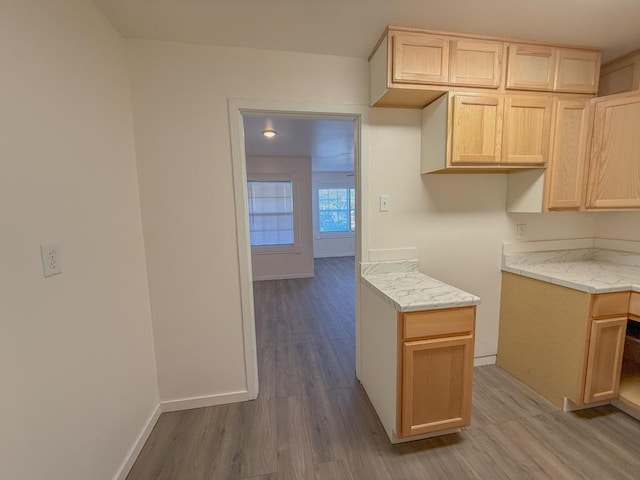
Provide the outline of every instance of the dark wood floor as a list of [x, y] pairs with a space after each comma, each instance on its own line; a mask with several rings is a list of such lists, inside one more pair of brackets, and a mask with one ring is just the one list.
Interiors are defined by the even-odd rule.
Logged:
[[260, 396], [257, 401], [163, 414], [127, 480], [175, 479], [256, 480], [352, 480], [571, 479], [640, 479], [640, 423], [612, 407], [595, 408], [578, 413], [563, 413], [496, 366], [475, 368], [472, 426], [458, 434], [391, 446], [372, 408], [354, 377], [354, 261], [350, 258], [316, 260], [316, 279], [256, 282], [254, 287], [259, 361]]

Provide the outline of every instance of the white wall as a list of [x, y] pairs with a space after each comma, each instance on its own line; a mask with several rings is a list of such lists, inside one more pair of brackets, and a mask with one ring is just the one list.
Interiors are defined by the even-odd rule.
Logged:
[[640, 241], [640, 212], [608, 212], [597, 214], [596, 236], [603, 238]]
[[312, 178], [313, 222], [313, 250], [315, 258], [349, 256], [354, 256], [355, 252], [355, 234], [349, 232], [331, 235], [327, 234], [321, 234], [319, 230], [318, 199], [318, 188], [354, 188], [354, 178], [353, 174], [348, 177], [347, 172], [313, 172]]
[[239, 399], [238, 394], [247, 391], [245, 373], [230, 141], [228, 98], [275, 100], [321, 104], [367, 104], [368, 69], [366, 60], [250, 49], [198, 46], [173, 43], [129, 40], [134, 118], [143, 222], [145, 236], [161, 399], [167, 401], [183, 398], [206, 397], [211, 402]]
[[[113, 479], [158, 403], [156, 375], [136, 171], [126, 55], [122, 39], [91, 2], [84, 0], [19, 0], [0, 3], [0, 61], [2, 65], [0, 97], [0, 219], [0, 379], [0, 479]], [[60, 243], [63, 274], [44, 279], [38, 245], [47, 242]]]
[[[296, 278], [308, 278], [314, 275], [311, 188], [312, 181], [311, 162], [311, 157], [277, 157], [251, 156], [246, 159], [248, 180], [284, 180], [291, 179], [293, 183], [294, 227], [294, 247], [262, 247], [252, 248], [252, 266], [253, 280], [266, 280]], [[265, 174], [271, 176], [276, 177], [264, 177]]]

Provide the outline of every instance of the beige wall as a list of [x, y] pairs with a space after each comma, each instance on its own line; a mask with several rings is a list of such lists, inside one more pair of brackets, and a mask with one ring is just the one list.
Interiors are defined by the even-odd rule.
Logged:
[[[263, 280], [313, 277], [314, 273], [312, 228], [311, 191], [311, 157], [265, 157], [253, 156], [246, 159], [248, 180], [293, 180], [294, 232], [294, 251], [280, 252], [275, 253], [273, 247], [256, 248], [252, 249], [252, 272], [254, 280]], [[276, 175], [276, 177], [263, 177], [266, 175]]]
[[607, 212], [607, 213], [597, 213], [597, 227], [596, 232], [598, 237], [613, 239], [630, 240], [640, 241], [640, 212]]
[[238, 393], [247, 390], [245, 374], [230, 141], [228, 98], [259, 99], [335, 104], [365, 104], [367, 100], [367, 60], [248, 49], [208, 47], [149, 41], [129, 41], [134, 118], [143, 222], [145, 235], [161, 400], [168, 401], [184, 398], [206, 397], [212, 402], [236, 398]]
[[[157, 385], [138, 193], [126, 56], [121, 38], [90, 1], [83, 0], [20, 0], [0, 3], [0, 57], [1, 61], [0, 118], [0, 316], [0, 479], [86, 480], [114, 478], [158, 403]], [[38, 245], [48, 242], [60, 243], [63, 274], [44, 279]]]

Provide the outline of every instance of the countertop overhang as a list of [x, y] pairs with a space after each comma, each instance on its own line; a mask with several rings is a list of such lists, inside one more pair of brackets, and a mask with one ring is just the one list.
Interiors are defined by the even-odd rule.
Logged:
[[418, 269], [418, 260], [410, 261], [366, 263], [361, 264], [361, 278], [386, 301], [394, 306], [398, 312], [407, 312], [471, 306], [480, 304], [480, 298], [422, 273]]
[[512, 254], [503, 255], [502, 271], [508, 272], [524, 276], [593, 294], [608, 293], [624, 291], [633, 291], [640, 292], [640, 254], [595, 248], [588, 248]]

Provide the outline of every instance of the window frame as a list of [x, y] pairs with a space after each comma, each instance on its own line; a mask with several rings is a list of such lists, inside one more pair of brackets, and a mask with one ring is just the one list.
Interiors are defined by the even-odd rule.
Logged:
[[313, 194], [313, 215], [314, 239], [317, 240], [335, 238], [354, 238], [356, 233], [355, 226], [354, 231], [334, 232], [321, 232], [320, 229], [319, 190], [324, 189], [353, 189], [354, 191], [355, 206], [354, 211], [357, 210], [357, 192], [354, 183], [350, 181], [345, 180], [343, 181], [320, 182], [314, 183]]
[[[293, 215], [292, 213], [294, 243], [283, 245], [269, 245], [255, 246], [251, 245], [251, 230], [247, 203], [247, 230], [249, 237], [249, 242], [252, 254], [260, 255], [265, 254], [282, 254], [301, 253], [301, 231], [299, 207], [299, 181], [298, 174], [294, 172], [289, 174], [285, 173], [276, 173], [272, 174], [264, 173], [257, 173], [247, 174], [247, 191], [249, 182], [291, 182], [292, 186], [292, 193]], [[247, 193], [247, 202], [249, 201]]]

